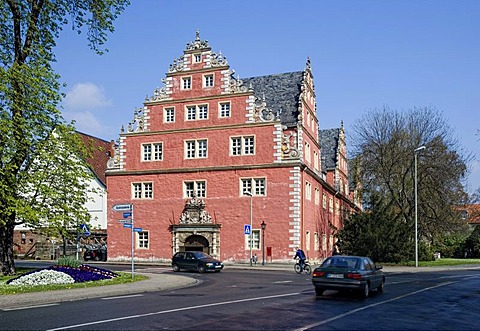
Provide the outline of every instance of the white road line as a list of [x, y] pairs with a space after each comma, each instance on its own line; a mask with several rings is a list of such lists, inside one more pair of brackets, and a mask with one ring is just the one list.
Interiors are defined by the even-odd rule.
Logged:
[[12, 308], [8, 308], [0, 309], [3, 311], [7, 311], [22, 310], [26, 309], [39, 308], [53, 306], [59, 305], [59, 303], [53, 303], [51, 304], [46, 304], [31, 306], [27, 306]]
[[336, 320], [358, 312], [364, 310], [378, 306], [384, 304], [398, 300], [423, 292], [440, 287], [447, 286], [460, 281], [452, 282], [447, 282], [443, 283], [430, 287], [419, 290], [387, 300], [375, 303], [370, 305], [355, 309], [350, 311], [330, 318], [322, 321], [305, 326], [301, 328], [296, 329], [295, 331], [302, 331], [306, 330], [323, 325]]
[[136, 294], [132, 295], [119, 296], [113, 297], [106, 297], [100, 299], [102, 300], [107, 300], [122, 299], [126, 298], [139, 297], [144, 295], [142, 294]]
[[161, 311], [150, 313], [126, 316], [118, 318], [109, 319], [79, 324], [66, 326], [61, 327], [48, 330], [46, 331], [52, 331], [69, 329], [106, 323], [124, 320], [139, 318], [149, 316], [171, 313], [190, 310], [225, 305], [246, 302], [271, 299], [292, 296], [301, 294], [297, 292], [296, 293], [292, 293], [252, 298], [228, 301], [188, 307], [178, 308], [169, 310]]
[[285, 280], [287, 281], [275, 281], [274, 284], [288, 283], [292, 283], [294, 281]]

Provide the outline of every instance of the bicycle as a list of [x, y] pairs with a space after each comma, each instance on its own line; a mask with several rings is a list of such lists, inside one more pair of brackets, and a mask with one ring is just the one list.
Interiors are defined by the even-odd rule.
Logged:
[[306, 262], [305, 260], [303, 268], [302, 267], [300, 264], [300, 262], [296, 262], [294, 266], [294, 269], [297, 274], [299, 274], [303, 272], [303, 271], [308, 275], [312, 274], [311, 273], [311, 267], [307, 260]]

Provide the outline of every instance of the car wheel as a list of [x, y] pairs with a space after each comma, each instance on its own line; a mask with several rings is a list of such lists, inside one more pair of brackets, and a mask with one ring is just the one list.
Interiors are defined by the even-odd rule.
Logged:
[[368, 298], [370, 290], [369, 284], [367, 283], [366, 282], [364, 289], [363, 287], [362, 296], [364, 298]]
[[383, 292], [384, 290], [384, 286], [385, 282], [386, 281], [382, 280], [381, 285], [377, 288], [378, 292]]
[[206, 270], [205, 266], [201, 265], [199, 265], [198, 268], [197, 267], [199, 273], [204, 273]]
[[315, 288], [315, 292], [317, 296], [322, 296], [324, 292], [324, 290], [320, 288]]
[[177, 264], [173, 264], [172, 267], [173, 271], [176, 272], [180, 271], [180, 269], [178, 265]]

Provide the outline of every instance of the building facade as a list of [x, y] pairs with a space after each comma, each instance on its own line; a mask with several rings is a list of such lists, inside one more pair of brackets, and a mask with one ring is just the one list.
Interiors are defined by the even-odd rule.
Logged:
[[[122, 128], [115, 153], [108, 163], [106, 175], [108, 194], [108, 230], [109, 260], [123, 260], [131, 258], [132, 246], [136, 260], [169, 260], [174, 252], [185, 250], [201, 250], [225, 261], [249, 261], [252, 254], [271, 262], [292, 260], [296, 247], [302, 247], [311, 260], [319, 260], [332, 254], [334, 244], [333, 231], [342, 227], [342, 220], [357, 207], [353, 202], [348, 182], [348, 170], [343, 126], [331, 134], [336, 135], [326, 142], [325, 154], [332, 169], [322, 169], [322, 145], [316, 110], [313, 77], [309, 59], [303, 71], [243, 79], [235, 78], [227, 60], [221, 53], [214, 53], [207, 40], [201, 40], [197, 31], [195, 40], [188, 43], [181, 57], [173, 60], [163, 80], [163, 86], [154, 90], [153, 95], [145, 99], [143, 108], [135, 110], [133, 118], [126, 129]], [[113, 210], [114, 205], [133, 204], [133, 230], [124, 226], [125, 220], [122, 212]]]

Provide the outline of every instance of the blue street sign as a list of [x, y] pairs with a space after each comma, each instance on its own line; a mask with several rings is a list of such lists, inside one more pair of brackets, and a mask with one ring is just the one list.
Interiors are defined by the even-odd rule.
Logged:
[[247, 235], [251, 234], [251, 226], [249, 224], [245, 224], [244, 227], [244, 234], [249, 234]]
[[132, 228], [132, 223], [123, 223], [123, 227], [126, 228]]
[[140, 228], [133, 228], [133, 231], [136, 232], [140, 232], [144, 229]]
[[83, 231], [83, 235], [87, 236], [91, 236], [89, 235], [91, 234], [87, 225], [85, 224], [81, 224], [80, 227], [81, 231]]
[[124, 212], [123, 214], [123, 218], [128, 218], [132, 216], [132, 212]]

